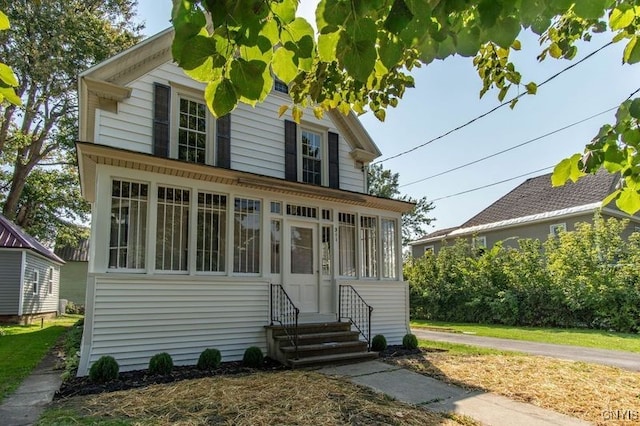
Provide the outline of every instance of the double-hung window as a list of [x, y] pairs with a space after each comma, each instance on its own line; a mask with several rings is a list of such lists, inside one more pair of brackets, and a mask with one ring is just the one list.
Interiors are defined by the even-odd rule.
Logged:
[[382, 278], [397, 278], [397, 264], [396, 235], [397, 235], [396, 228], [396, 221], [392, 219], [382, 219], [381, 222], [382, 257]]
[[49, 295], [53, 294], [54, 278], [54, 268], [52, 267], [51, 266], [48, 270], [48, 283], [47, 292]]
[[34, 268], [32, 278], [32, 288], [33, 294], [38, 294], [39, 292], [39, 287], [40, 275], [38, 270]]
[[301, 174], [303, 182], [318, 185], [322, 185], [323, 177], [323, 153], [322, 134], [306, 129], [302, 129], [301, 132], [302, 157]]
[[145, 266], [145, 243], [147, 231], [148, 184], [113, 179], [112, 183], [111, 200], [111, 219], [109, 253], [109, 269], [143, 270]]
[[227, 196], [218, 194], [205, 192], [198, 192], [198, 199], [197, 230], [197, 244], [196, 267], [196, 271], [219, 272], [224, 272], [226, 260], [225, 251], [226, 244], [227, 204]]
[[204, 103], [188, 98], [180, 97], [179, 102], [178, 135], [177, 145], [178, 155], [178, 159], [203, 164], [206, 162], [207, 136], [208, 130], [207, 109]]
[[345, 213], [339, 213], [338, 218], [339, 258], [339, 275], [355, 277], [356, 275], [356, 218], [355, 214]]
[[234, 262], [233, 272], [240, 273], [260, 273], [260, 247], [261, 243], [260, 239], [261, 221], [261, 202], [257, 200], [241, 198], [235, 198], [234, 205]]
[[187, 271], [188, 261], [188, 238], [190, 191], [186, 189], [158, 186], [157, 214], [156, 245], [156, 270], [167, 271]]

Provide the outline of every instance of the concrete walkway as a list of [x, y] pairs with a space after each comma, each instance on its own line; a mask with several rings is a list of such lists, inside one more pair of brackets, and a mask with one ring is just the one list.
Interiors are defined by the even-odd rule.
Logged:
[[4, 426], [22, 426], [34, 424], [38, 419], [46, 407], [52, 400], [55, 393], [60, 387], [61, 383], [61, 370], [54, 370], [57, 359], [53, 353], [49, 352], [40, 363], [33, 371], [23, 382], [17, 390], [0, 404], [0, 423]]
[[528, 404], [517, 402], [495, 394], [478, 391], [471, 392], [402, 368], [377, 361], [371, 361], [363, 363], [323, 368], [318, 372], [332, 376], [348, 377], [354, 383], [368, 387], [407, 403], [420, 406], [436, 412], [452, 412], [470, 417], [486, 425], [505, 426], [518, 425], [522, 426], [545, 425], [567, 426], [574, 425], [589, 425], [587, 422]]
[[421, 339], [465, 344], [504, 350], [514, 351], [568, 360], [588, 362], [617, 367], [633, 371], [640, 371], [640, 354], [628, 352], [563, 345], [506, 339], [479, 336], [461, 333], [439, 332], [415, 328], [411, 332]]

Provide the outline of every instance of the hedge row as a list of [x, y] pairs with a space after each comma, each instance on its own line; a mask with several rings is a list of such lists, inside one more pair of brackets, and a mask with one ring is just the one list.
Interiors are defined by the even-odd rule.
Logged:
[[519, 240], [519, 249], [506, 248], [499, 244], [482, 252], [475, 251], [467, 242], [461, 240], [452, 245], [443, 247], [436, 256], [428, 254], [421, 258], [411, 260], [405, 264], [405, 278], [409, 280], [411, 291], [411, 313], [414, 318], [461, 322], [496, 323], [514, 325], [597, 328], [628, 332], [640, 332], [640, 233], [635, 233], [626, 241], [621, 235], [628, 222], [614, 219], [603, 220], [597, 213], [593, 225], [586, 223], [578, 224], [576, 231], [563, 233], [557, 238], [551, 238], [543, 243], [537, 240]]

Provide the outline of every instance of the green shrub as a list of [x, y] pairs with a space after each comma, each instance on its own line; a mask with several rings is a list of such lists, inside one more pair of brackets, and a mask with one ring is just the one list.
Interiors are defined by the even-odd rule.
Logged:
[[253, 346], [246, 349], [244, 353], [243, 360], [244, 365], [252, 368], [256, 368], [260, 367], [263, 363], [264, 357], [262, 352], [260, 348]]
[[82, 320], [79, 320], [66, 334], [63, 347], [64, 351], [65, 365], [62, 377], [63, 381], [66, 381], [74, 377], [75, 377], [79, 363], [80, 347], [83, 331]]
[[217, 368], [220, 364], [221, 360], [221, 354], [219, 350], [212, 348], [208, 348], [201, 353], [197, 363], [197, 368], [201, 370], [208, 370]]
[[119, 371], [119, 366], [117, 362], [113, 357], [109, 356], [102, 356], [99, 360], [92, 365], [89, 372], [89, 376], [92, 381], [99, 383], [104, 383], [113, 380], [117, 379]]
[[410, 333], [407, 333], [403, 338], [402, 344], [405, 349], [410, 349], [408, 350], [416, 349], [418, 346], [418, 340], [416, 336]]
[[173, 363], [172, 358], [169, 353], [163, 352], [155, 355], [150, 359], [148, 369], [150, 374], [157, 374], [164, 375], [168, 374], [172, 371], [173, 367]]
[[387, 347], [387, 343], [386, 339], [384, 335], [378, 334], [373, 337], [371, 344], [371, 348], [372, 350], [377, 352], [385, 350]]

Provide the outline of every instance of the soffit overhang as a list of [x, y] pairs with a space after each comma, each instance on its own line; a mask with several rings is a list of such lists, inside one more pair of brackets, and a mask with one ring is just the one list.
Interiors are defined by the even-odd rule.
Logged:
[[90, 203], [95, 201], [96, 166], [105, 165], [190, 179], [199, 181], [247, 188], [319, 200], [388, 211], [398, 213], [405, 213], [413, 209], [415, 205], [408, 202], [384, 198], [348, 191], [323, 187], [245, 172], [186, 162], [92, 143], [78, 142], [76, 144], [80, 173], [82, 194]]

